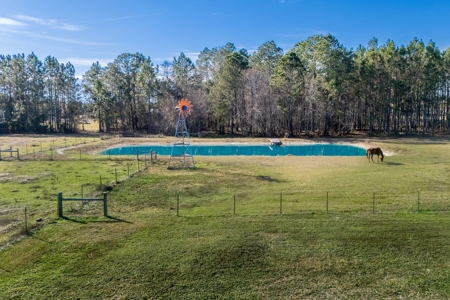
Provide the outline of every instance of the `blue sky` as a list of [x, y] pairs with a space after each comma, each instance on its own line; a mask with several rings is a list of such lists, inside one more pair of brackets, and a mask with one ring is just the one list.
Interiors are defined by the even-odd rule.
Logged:
[[138, 52], [150, 57], [155, 65], [160, 64], [165, 60], [171, 61], [183, 52], [195, 62], [197, 54], [206, 47], [211, 48], [222, 46], [229, 42], [234, 43], [238, 49], [245, 48], [251, 53], [264, 43], [272, 40], [286, 52], [297, 42], [304, 40], [311, 35], [332, 33], [345, 47], [355, 49], [359, 44], [366, 45], [372, 37], [378, 38], [380, 45], [391, 39], [398, 45], [406, 45], [415, 37], [427, 42], [434, 41], [441, 51], [450, 47], [450, 1], [384, 0], [191, 0], [129, 0], [125, 1], [85, 0], [68, 1], [64, 0], [0, 0], [0, 54], [35, 53], [42, 61], [49, 55], [56, 57], [61, 63], [69, 61], [75, 66], [77, 75], [81, 76], [97, 60], [104, 66], [121, 54]]

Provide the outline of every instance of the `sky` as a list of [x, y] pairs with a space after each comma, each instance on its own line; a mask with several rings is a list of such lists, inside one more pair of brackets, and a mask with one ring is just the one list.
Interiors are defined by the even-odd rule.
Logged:
[[373, 37], [377, 38], [380, 46], [390, 39], [397, 45], [406, 45], [415, 37], [427, 43], [433, 41], [441, 51], [450, 47], [450, 1], [446, 0], [239, 0], [132, 0], [121, 1], [108, 0], [0, 0], [0, 55], [23, 53], [27, 55], [35, 53], [42, 62], [49, 55], [57, 58], [60, 63], [71, 62], [75, 67], [77, 76], [81, 77], [96, 60], [104, 67], [122, 53], [139, 53], [150, 57], [155, 66], [167, 61], [171, 62], [182, 52], [195, 63], [197, 56], [203, 49], [219, 47], [231, 42], [239, 49], [245, 48], [250, 54], [267, 41], [273, 41], [286, 52], [297, 43], [317, 34], [332, 34], [346, 48], [355, 49], [360, 45], [366, 46]]

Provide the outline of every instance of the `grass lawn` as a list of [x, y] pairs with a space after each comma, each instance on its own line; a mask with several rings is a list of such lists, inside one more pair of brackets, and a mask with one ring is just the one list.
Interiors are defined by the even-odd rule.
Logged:
[[[0, 251], [0, 298], [11, 299], [90, 298], [121, 299], [300, 299], [316, 298], [367, 299], [445, 299], [450, 298], [450, 200], [450, 160], [448, 156], [449, 139], [445, 137], [420, 137], [353, 140], [347, 139], [341, 141], [379, 146], [388, 154], [384, 163], [370, 163], [363, 157], [195, 157], [197, 170], [167, 170], [168, 159], [164, 157], [128, 178], [128, 167], [137, 172], [137, 162], [131, 157], [99, 157], [95, 152], [119, 141], [115, 139], [90, 141], [50, 158], [1, 161], [0, 169], [1, 192], [0, 207], [1, 244], [14, 243]], [[100, 174], [105, 185], [112, 188], [108, 196], [110, 218], [102, 217], [101, 204], [64, 203], [64, 220], [56, 217], [56, 193], [60, 191], [72, 198], [81, 194], [81, 184], [85, 184], [85, 196], [101, 195]], [[23, 236], [23, 206], [29, 208], [31, 233]], [[132, 142], [171, 142], [166, 139], [142, 140], [136, 139]], [[115, 173], [120, 173], [119, 183], [115, 185]]]

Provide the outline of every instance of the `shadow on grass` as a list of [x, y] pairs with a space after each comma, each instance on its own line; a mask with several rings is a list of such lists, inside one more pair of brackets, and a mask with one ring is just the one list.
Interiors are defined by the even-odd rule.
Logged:
[[62, 216], [62, 219], [82, 224], [95, 223], [102, 223], [100, 222], [106, 223], [110, 223], [121, 222], [130, 224], [134, 224], [133, 223], [122, 219], [110, 216], [106, 216], [107, 219], [98, 219], [80, 220], [71, 218], [66, 216]]
[[3, 267], [0, 266], [0, 270], [2, 270], [6, 272], [10, 273], [11, 271], [3, 268]]
[[34, 233], [29, 233], [28, 236], [32, 238], [37, 239], [44, 242], [51, 244], [50, 242], [43, 239], [39, 238], [34, 235]]
[[134, 224], [132, 222], [128, 221], [118, 218], [113, 217], [111, 216], [107, 216], [107, 218], [112, 220], [113, 221], [118, 222], [122, 222], [130, 224]]
[[82, 224], [86, 224], [89, 222], [85, 221], [82, 221], [71, 218], [64, 216], [60, 217], [65, 220], [74, 222]]
[[384, 164], [391, 166], [398, 166], [403, 165], [405, 164], [394, 162], [384, 162]]

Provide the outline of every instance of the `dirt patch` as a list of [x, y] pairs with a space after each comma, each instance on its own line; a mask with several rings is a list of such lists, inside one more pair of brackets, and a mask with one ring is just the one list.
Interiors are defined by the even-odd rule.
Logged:
[[23, 184], [29, 183], [41, 178], [51, 176], [54, 174], [52, 173], [44, 173], [37, 175], [32, 176], [24, 175], [14, 176], [10, 173], [3, 173], [1, 174], [0, 175], [0, 183], [11, 182], [17, 182]]
[[10, 173], [1, 173], [0, 176], [0, 183], [4, 182], [8, 182], [11, 181], [12, 177], [12, 174]]

